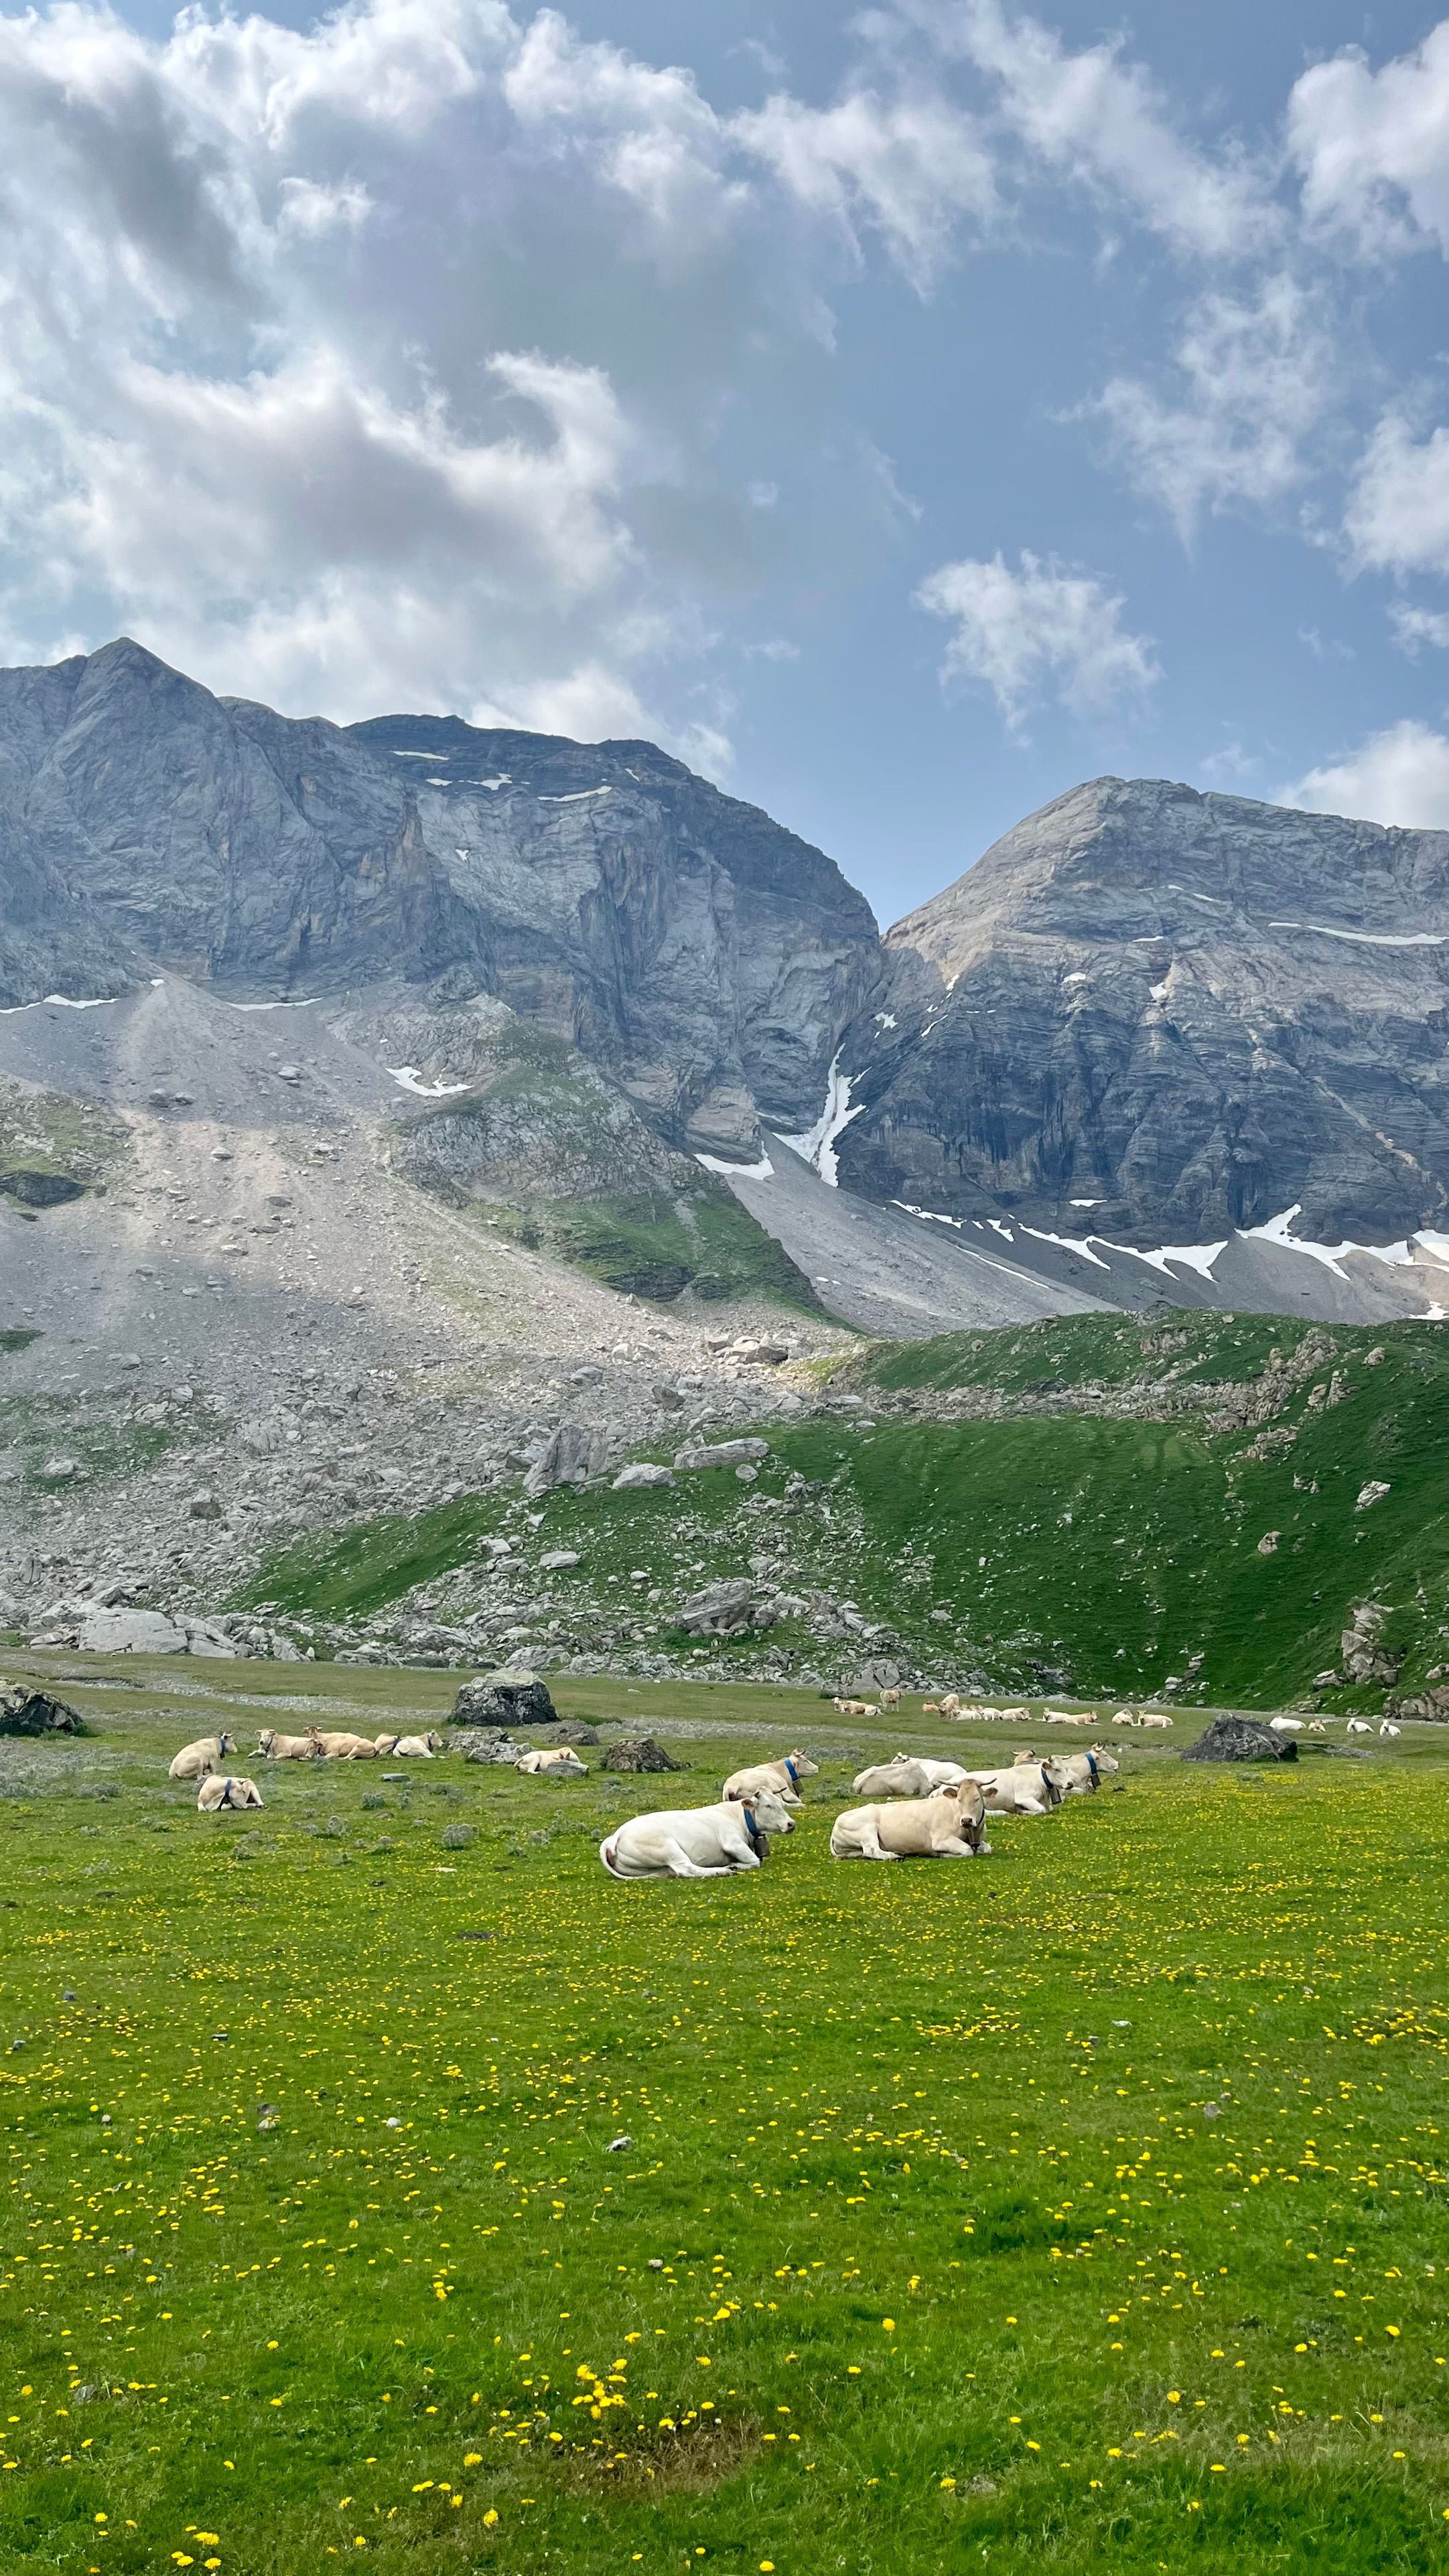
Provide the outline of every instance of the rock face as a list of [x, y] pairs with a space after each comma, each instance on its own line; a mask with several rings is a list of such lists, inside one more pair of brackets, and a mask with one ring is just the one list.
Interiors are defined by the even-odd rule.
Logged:
[[1199, 1244], [1297, 1209], [1293, 1230], [1305, 1239], [1385, 1241], [1440, 1222], [1449, 1198], [1449, 1133], [1441, 1075], [1449, 1013], [1449, 833], [1386, 829], [1153, 782], [1106, 779], [1077, 788], [1017, 826], [958, 881], [887, 934], [894, 975], [883, 1015], [858, 1021], [842, 1052], [858, 1114], [837, 1138], [840, 1180], [862, 1193], [970, 1218], [1017, 1214], [1042, 1228], [1148, 1244]]
[[1186, 1749], [1180, 1758], [1185, 1761], [1231, 1762], [1295, 1761], [1299, 1755], [1293, 1736], [1276, 1733], [1270, 1725], [1249, 1718], [1225, 1715], [1214, 1719], [1194, 1745]]
[[220, 700], [126, 639], [52, 668], [0, 672], [0, 1003], [106, 994], [161, 968], [252, 998], [341, 993], [394, 977], [416, 984], [447, 976], [454, 1000], [485, 992], [583, 1048], [680, 1144], [740, 1152], [754, 1143], [757, 1111], [788, 1124], [813, 1114], [841, 1028], [869, 1001], [881, 974], [873, 916], [825, 855], [644, 742], [586, 746], [551, 737], [474, 729], [453, 718], [392, 717], [349, 728], [285, 719], [246, 701]]

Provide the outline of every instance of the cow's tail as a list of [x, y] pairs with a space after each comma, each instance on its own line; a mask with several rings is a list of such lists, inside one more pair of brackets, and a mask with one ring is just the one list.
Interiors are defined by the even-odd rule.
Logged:
[[621, 1879], [626, 1875], [616, 1867], [614, 1842], [607, 1838], [599, 1845], [599, 1855], [604, 1868], [615, 1877]]

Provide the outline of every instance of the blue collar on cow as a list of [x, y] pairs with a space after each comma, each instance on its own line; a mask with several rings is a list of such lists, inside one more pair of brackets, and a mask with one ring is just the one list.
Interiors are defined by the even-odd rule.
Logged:
[[757, 1825], [752, 1810], [748, 1804], [742, 1804], [742, 1813], [749, 1841], [753, 1846], [763, 1839], [761, 1830]]
[[1090, 1776], [1095, 1784], [1099, 1776], [1097, 1760], [1092, 1750], [1088, 1748], [1086, 1756], [1089, 1766]]
[[223, 1807], [231, 1808], [232, 1804], [231, 1791], [235, 1784], [231, 1777], [226, 1777], [223, 1781], [223, 1793], [220, 1803]]
[[785, 1757], [784, 1764], [791, 1786], [797, 1785], [798, 1777], [793, 1761], [790, 1757]]

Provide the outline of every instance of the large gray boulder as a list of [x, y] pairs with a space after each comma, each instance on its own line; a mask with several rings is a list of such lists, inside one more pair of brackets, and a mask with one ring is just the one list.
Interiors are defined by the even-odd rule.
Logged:
[[481, 1728], [491, 1725], [516, 1730], [558, 1722], [558, 1714], [546, 1684], [535, 1672], [508, 1668], [473, 1677], [459, 1688], [453, 1710], [454, 1723]]
[[676, 1454], [674, 1464], [676, 1471], [694, 1471], [756, 1463], [769, 1455], [769, 1444], [762, 1438], [751, 1436], [729, 1439], [716, 1444], [691, 1443]]
[[604, 1772], [638, 1774], [682, 1771], [686, 1766], [672, 1757], [655, 1738], [620, 1738], [607, 1749], [601, 1758], [599, 1768]]
[[0, 1680], [0, 1737], [37, 1737], [50, 1733], [83, 1734], [88, 1731], [81, 1716], [68, 1704], [29, 1683], [9, 1685]]
[[608, 1463], [610, 1446], [608, 1433], [593, 1426], [567, 1420], [556, 1428], [543, 1455], [525, 1477], [525, 1492], [534, 1497], [559, 1487], [582, 1486], [603, 1473]]
[[726, 1580], [705, 1587], [683, 1603], [675, 1623], [687, 1634], [702, 1638], [729, 1638], [769, 1628], [780, 1614], [772, 1595], [747, 1577]]
[[[138, 1653], [167, 1655], [188, 1653], [189, 1641], [186, 1628], [162, 1613], [150, 1609], [115, 1608], [90, 1610], [78, 1621], [77, 1644], [81, 1651], [109, 1654]], [[228, 1640], [225, 1652], [234, 1652]]]
[[1224, 1715], [1213, 1720], [1193, 1746], [1187, 1747], [1180, 1758], [1186, 1761], [1236, 1763], [1297, 1761], [1299, 1751], [1294, 1737], [1278, 1733], [1267, 1723], [1241, 1716]]
[[626, 1466], [612, 1479], [612, 1489], [617, 1491], [659, 1489], [673, 1489], [675, 1482], [674, 1473], [669, 1467], [649, 1462], [636, 1462]]

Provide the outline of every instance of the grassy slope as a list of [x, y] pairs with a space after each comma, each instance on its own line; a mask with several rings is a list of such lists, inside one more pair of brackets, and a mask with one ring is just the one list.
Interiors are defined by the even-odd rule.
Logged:
[[502, 1230], [579, 1268], [615, 1291], [667, 1304], [686, 1291], [708, 1302], [757, 1297], [796, 1313], [820, 1314], [819, 1300], [805, 1275], [730, 1193], [725, 1184], [702, 1174], [687, 1192], [618, 1192], [587, 1201], [551, 1204], [540, 1200], [523, 1212], [494, 1200], [473, 1202]]
[[[777, 1741], [779, 1713], [745, 1728], [735, 1695], [631, 1692], [627, 1704], [730, 1712], [683, 1781], [551, 1786], [444, 1764], [400, 1792], [364, 1770], [267, 1774], [268, 1812], [249, 1827], [200, 1819], [164, 1779], [164, 1755], [223, 1702], [161, 1709], [173, 1678], [94, 1696], [99, 1742], [0, 1753], [10, 2054], [0, 2080], [12, 2195], [5, 2231], [0, 2562], [70, 2576], [188, 2566], [278, 2576], [345, 2554], [389, 2576], [459, 2567], [524, 2576], [691, 2563], [792, 2576], [940, 2576], [973, 2565], [1410, 2576], [1440, 2563], [1449, 2493], [1443, 2357], [1446, 1809], [1438, 1744], [1246, 1781], [1133, 1755], [1127, 1791], [995, 1832], [996, 1856], [970, 1867], [831, 1865], [825, 1830], [849, 1771], [837, 1758], [762, 1878], [623, 1888], [602, 1877], [592, 1846], [607, 1817], [706, 1791], [725, 1763]], [[433, 1713], [446, 1676], [308, 1675], [336, 1703]], [[298, 1677], [258, 1668], [207, 1682], [281, 1698]]]
[[[1082, 1696], [1153, 1693], [1201, 1651], [1200, 1697], [1218, 1703], [1281, 1706], [1338, 1657], [1339, 1636], [1357, 1602], [1375, 1597], [1392, 1609], [1384, 1637], [1404, 1650], [1403, 1683], [1416, 1683], [1449, 1652], [1449, 1352], [1433, 1326], [1333, 1333], [1334, 1358], [1292, 1395], [1280, 1419], [1298, 1434], [1286, 1456], [1251, 1458], [1251, 1432], [1211, 1433], [1197, 1415], [1177, 1423], [1031, 1410], [1032, 1395], [1172, 1371], [1210, 1405], [1215, 1383], [1260, 1375], [1271, 1351], [1292, 1352], [1306, 1328], [1274, 1318], [1205, 1317], [1151, 1332], [1099, 1318], [874, 1351], [843, 1373], [857, 1389], [982, 1385], [1022, 1399], [1027, 1410], [1003, 1421], [815, 1418], [770, 1432], [773, 1452], [758, 1491], [779, 1498], [793, 1469], [827, 1489], [798, 1513], [767, 1518], [730, 1475], [695, 1477], [675, 1491], [551, 1496], [537, 1547], [580, 1546], [579, 1595], [619, 1602], [632, 1569], [646, 1567], [673, 1600], [692, 1585], [677, 1571], [681, 1518], [698, 1524], [710, 1574], [741, 1574], [764, 1538], [783, 1542], [785, 1580], [851, 1597], [870, 1618], [890, 1622], [928, 1665], [973, 1663], [1002, 1691], [1073, 1687]], [[415, 1583], [469, 1563], [479, 1530], [499, 1523], [497, 1499], [302, 1542], [266, 1566], [252, 1593], [298, 1613], [374, 1612]], [[1315, 1411], [1311, 1392], [1337, 1367], [1345, 1399]], [[803, 1629], [778, 1628], [769, 1639], [822, 1658]], [[1363, 1513], [1355, 1500], [1370, 1479], [1391, 1491]], [[1377, 1701], [1373, 1690], [1338, 1695], [1336, 1707]], [[1260, 1555], [1258, 1540], [1277, 1530], [1277, 1552]]]

